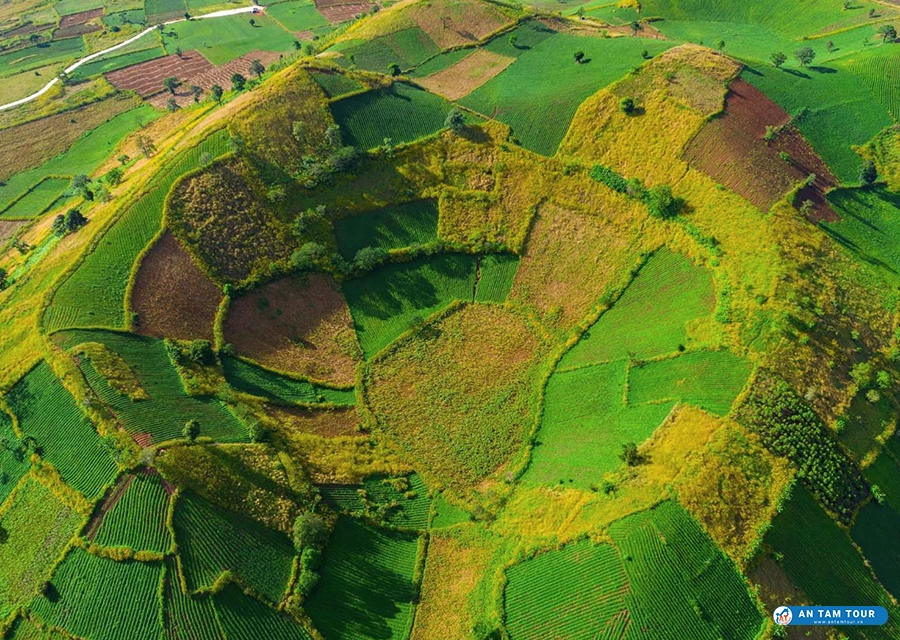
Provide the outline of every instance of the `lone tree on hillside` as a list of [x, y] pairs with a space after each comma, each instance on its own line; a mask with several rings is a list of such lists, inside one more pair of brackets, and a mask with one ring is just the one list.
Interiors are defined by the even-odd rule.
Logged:
[[328, 527], [327, 523], [321, 516], [311, 513], [306, 513], [296, 518], [293, 528], [293, 540], [296, 550], [301, 553], [304, 549], [311, 548], [322, 548], [327, 541], [328, 537]]
[[776, 68], [780, 68], [787, 60], [787, 56], [782, 52], [773, 52], [770, 57], [772, 63]]
[[249, 24], [254, 27], [256, 26], [256, 22], [254, 18], [252, 18], [249, 20]]
[[447, 116], [444, 125], [455, 133], [459, 134], [465, 129], [465, 120], [462, 112], [456, 109], [452, 109]]
[[619, 456], [621, 460], [625, 462], [629, 466], [636, 466], [641, 462], [641, 458], [637, 446], [634, 442], [622, 443], [622, 450]]
[[224, 92], [223, 88], [217, 84], [212, 86], [210, 90], [210, 94], [217, 103], [221, 103]]
[[513, 34], [509, 36], [508, 41], [509, 43], [514, 49], [517, 48], [517, 34]]
[[585, 56], [584, 52], [579, 50], [574, 53], [574, 59], [577, 64], [581, 64]]
[[172, 76], [163, 79], [163, 86], [169, 93], [174, 95], [176, 89], [178, 85], [178, 81], [176, 77]]
[[203, 88], [197, 85], [192, 85], [190, 88], [191, 94], [195, 103], [198, 103], [203, 92]]
[[865, 186], [870, 186], [874, 184], [877, 179], [877, 170], [874, 163], [870, 160], [865, 160], [860, 170], [860, 182]]
[[71, 209], [65, 215], [61, 214], [56, 217], [52, 225], [52, 230], [54, 234], [60, 237], [73, 233], [85, 225], [88, 221], [86, 217], [77, 209]]
[[886, 24], [881, 26], [877, 29], [877, 33], [882, 37], [883, 44], [888, 41], [894, 42], [897, 38], [897, 32], [894, 26]]
[[199, 421], [195, 419], [190, 419], [185, 425], [181, 434], [192, 443], [195, 442], [200, 433], [200, 425]]
[[643, 29], [643, 25], [638, 21], [633, 21], [629, 24], [632, 31], [632, 36], [635, 37], [639, 31]]
[[143, 155], [148, 158], [156, 152], [156, 147], [152, 140], [149, 136], [143, 134], [136, 137], [136, 145]]
[[796, 51], [794, 55], [802, 67], [807, 67], [812, 63], [816, 56], [815, 51], [811, 47], [807, 46]]
[[239, 73], [235, 73], [231, 79], [232, 85], [232, 89], [239, 92], [244, 90], [247, 81], [245, 76]]
[[401, 73], [401, 69], [399, 65], [395, 62], [389, 65], [388, 70], [392, 77], [398, 77]]
[[619, 109], [627, 115], [634, 113], [635, 109], [635, 103], [632, 97], [623, 97], [619, 102]]
[[249, 70], [251, 74], [256, 74], [257, 78], [261, 78], [261, 75], [265, 72], [265, 68], [259, 59], [254, 59], [251, 63]]
[[726, 44], [723, 38], [717, 41], [717, 48], [720, 52], [724, 51]]
[[8, 273], [4, 268], [0, 268], [0, 291], [8, 287]]

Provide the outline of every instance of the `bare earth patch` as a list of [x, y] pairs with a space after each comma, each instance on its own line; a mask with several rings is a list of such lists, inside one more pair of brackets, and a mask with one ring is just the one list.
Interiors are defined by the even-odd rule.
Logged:
[[448, 68], [422, 79], [418, 82], [429, 90], [450, 100], [459, 100], [481, 86], [507, 68], [516, 59], [483, 49], [479, 49]]
[[339, 385], [352, 385], [355, 380], [355, 371], [361, 355], [347, 304], [339, 288], [332, 278], [317, 273], [302, 278], [287, 278], [269, 283], [232, 302], [225, 325], [225, 340], [234, 345], [238, 353], [274, 369]]
[[[835, 221], [839, 219], [824, 197], [824, 190], [836, 186], [836, 180], [822, 159], [817, 155], [795, 127], [789, 124], [791, 116], [754, 87], [741, 79], [731, 83], [723, 114], [709, 121], [685, 149], [684, 157], [691, 164], [763, 210], [767, 210], [791, 190], [794, 185], [815, 173], [816, 179], [813, 185], [802, 190], [798, 196], [798, 201], [811, 200], [814, 206], [810, 217], [815, 221]], [[781, 132], [770, 142], [765, 141], [766, 127], [781, 127]], [[780, 153], [786, 153], [790, 160], [783, 159]]]
[[213, 339], [213, 326], [222, 295], [221, 291], [196, 265], [188, 253], [170, 233], [166, 232], [144, 257], [137, 274], [131, 300], [131, 309], [138, 313], [139, 321], [137, 332], [143, 335], [187, 340], [194, 339]]
[[370, 2], [363, 2], [343, 0], [316, 0], [316, 10], [332, 24], [348, 21], [359, 15], [368, 14], [372, 6]]
[[186, 51], [181, 56], [171, 55], [141, 63], [108, 73], [105, 78], [119, 90], [132, 90], [146, 98], [164, 90], [163, 80], [169, 77], [176, 77], [180, 83], [189, 83], [191, 79], [213, 68], [212, 64], [197, 51]]
[[0, 220], [0, 245], [13, 236], [20, 227], [28, 223], [28, 221], [16, 221]]
[[636, 258], [635, 249], [631, 241], [614, 226], [598, 216], [581, 215], [549, 203], [542, 206], [536, 217], [509, 298], [530, 304], [539, 310], [547, 323], [566, 330], [585, 317], [617, 276], [630, 267]]

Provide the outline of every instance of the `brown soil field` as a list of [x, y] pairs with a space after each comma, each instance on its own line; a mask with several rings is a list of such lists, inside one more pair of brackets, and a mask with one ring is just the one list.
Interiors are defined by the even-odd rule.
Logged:
[[[810, 604], [809, 600], [802, 591], [797, 588], [777, 562], [769, 557], [764, 557], [747, 575], [749, 582], [759, 588], [759, 597], [765, 606], [771, 606], [773, 610], [782, 604], [796, 606]], [[830, 636], [825, 628], [807, 627], [792, 627], [788, 626], [786, 637], [792, 640], [798, 640], [810, 638], [817, 640], [827, 640]]]
[[11, 38], [17, 36], [27, 35], [50, 27], [53, 25], [43, 24], [36, 24], [31, 22], [27, 22], [20, 26], [16, 27], [4, 32], [0, 32], [0, 38]]
[[416, 5], [410, 9], [414, 16], [414, 21], [443, 49], [481, 40], [511, 21], [509, 18], [488, 3], [452, 0], [428, 5]]
[[53, 40], [60, 40], [78, 37], [80, 37], [86, 34], [103, 30], [100, 25], [89, 23], [79, 23], [63, 28], [58, 28], [53, 33]]
[[516, 59], [482, 49], [478, 49], [473, 53], [447, 68], [420, 80], [419, 83], [427, 89], [452, 101], [461, 99], [506, 69]]
[[60, 19], [59, 28], [61, 29], [75, 25], [85, 23], [95, 18], [101, 17], [104, 12], [103, 8], [89, 10], [64, 16]]
[[[5, 180], [16, 173], [35, 167], [68, 149], [81, 135], [105, 122], [116, 115], [136, 105], [136, 99], [122, 96], [100, 101], [69, 111], [64, 112], [5, 129], [0, 130], [0, 158], [5, 159], [0, 164], [0, 180]], [[29, 140], [27, 145], [22, 145], [22, 140]]]
[[345, 0], [317, 0], [315, 4], [318, 12], [330, 22], [333, 24], [344, 22], [352, 19], [357, 15], [369, 13], [373, 5], [368, 2], [348, 2]]
[[359, 434], [357, 427], [360, 423], [359, 415], [355, 407], [337, 409], [315, 410], [309, 410], [297, 407], [286, 407], [267, 405], [265, 409], [267, 415], [281, 425], [299, 433], [305, 433], [330, 438], [342, 436], [350, 436]]
[[161, 108], [166, 108], [169, 99], [173, 97], [180, 107], [194, 103], [190, 89], [192, 85], [199, 86], [206, 92], [217, 84], [226, 89], [231, 86], [231, 77], [236, 73], [241, 73], [248, 77], [252, 75], [249, 70], [252, 60], [258, 60], [266, 67], [279, 59], [280, 55], [274, 52], [264, 51], [254, 51], [225, 64], [213, 67], [191, 78], [177, 89], [174, 96], [166, 92], [157, 95], [149, 100], [152, 105]]
[[637, 249], [629, 239], [612, 225], [598, 216], [578, 214], [549, 203], [542, 206], [534, 221], [509, 298], [524, 302], [537, 308], [548, 323], [564, 330], [570, 328], [587, 315], [617, 275], [628, 271], [636, 259]]
[[338, 286], [331, 277], [318, 274], [300, 278], [286, 278], [267, 284], [232, 302], [225, 326], [225, 341], [233, 344], [239, 354], [250, 358], [270, 368], [340, 385], [352, 385], [355, 381], [356, 366], [361, 355], [351, 317], [345, 300]]
[[26, 221], [16, 221], [0, 220], [0, 245], [1, 245], [15, 234], [20, 227], [29, 223]]
[[134, 65], [106, 74], [106, 79], [119, 90], [133, 90], [143, 97], [148, 97], [164, 90], [163, 83], [164, 78], [175, 76], [181, 83], [188, 83], [195, 77], [213, 68], [212, 64], [207, 61], [198, 51], [193, 50], [185, 52], [180, 56], [174, 54]]
[[137, 274], [131, 298], [131, 309], [140, 316], [137, 332], [143, 335], [187, 340], [194, 339], [213, 340], [213, 325], [222, 295], [221, 290], [196, 266], [188, 253], [170, 233], [166, 232], [144, 257]]
[[[685, 149], [684, 157], [692, 165], [765, 211], [792, 189], [795, 184], [813, 174], [817, 175], [814, 185], [801, 191], [797, 201], [811, 200], [814, 204], [812, 219], [834, 221], [839, 219], [824, 197], [825, 190], [836, 185], [836, 180], [827, 166], [790, 122], [790, 115], [754, 87], [741, 79], [730, 84], [723, 114], [710, 120], [698, 133]], [[764, 138], [767, 126], [784, 127], [773, 142], [767, 143]], [[790, 155], [790, 163], [780, 157], [780, 151]]]

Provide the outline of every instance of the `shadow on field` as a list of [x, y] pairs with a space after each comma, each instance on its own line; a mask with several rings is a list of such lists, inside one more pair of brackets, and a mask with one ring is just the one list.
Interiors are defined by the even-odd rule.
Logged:
[[818, 73], [823, 74], [833, 74], [837, 73], [837, 69], [827, 67], [819, 66], [810, 66], [809, 69]]

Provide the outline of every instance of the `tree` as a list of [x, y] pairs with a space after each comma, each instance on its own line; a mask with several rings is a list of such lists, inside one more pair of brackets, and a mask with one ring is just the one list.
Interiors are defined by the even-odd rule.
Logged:
[[88, 221], [82, 213], [77, 209], [71, 209], [65, 215], [61, 214], [55, 218], [51, 228], [54, 234], [60, 237], [73, 233], [85, 225]]
[[123, 166], [125, 165], [130, 161], [130, 157], [126, 154], [122, 154], [116, 159], [121, 163], [119, 164]]
[[392, 77], [396, 77], [400, 75], [402, 71], [399, 65], [396, 62], [389, 64], [388, 69], [389, 73]]
[[465, 120], [462, 112], [457, 109], [452, 109], [447, 115], [444, 124], [444, 126], [448, 128], [453, 132], [459, 134], [465, 129]]
[[835, 49], [835, 45], [833, 41], [830, 40], [826, 42], [826, 49], [828, 53], [832, 53]]
[[175, 98], [169, 98], [166, 105], [168, 112], [172, 113], [178, 110], [179, 106]]
[[163, 79], [163, 86], [169, 93], [174, 95], [176, 89], [178, 85], [178, 81], [176, 77], [172, 76]]
[[296, 517], [293, 527], [293, 542], [298, 553], [302, 553], [306, 549], [310, 548], [315, 549], [320, 549], [324, 546], [328, 539], [328, 523], [320, 516], [313, 513], [307, 513]]
[[619, 455], [619, 458], [629, 466], [635, 466], [640, 463], [641, 459], [640, 454], [639, 456], [637, 445], [633, 442], [630, 442], [622, 444], [622, 450]]
[[660, 218], [667, 219], [673, 217], [678, 214], [679, 205], [678, 201], [674, 198], [670, 185], [656, 185], [648, 189], [646, 193], [645, 200], [650, 214]]
[[298, 40], [294, 40], [292, 44], [293, 47], [295, 51], [300, 51], [302, 47], [301, 42]]
[[354, 146], [343, 146], [332, 153], [326, 160], [326, 164], [329, 170], [334, 173], [348, 171], [356, 162], [359, 156], [359, 152]]
[[381, 247], [365, 247], [357, 251], [354, 262], [354, 266], [361, 271], [369, 271], [371, 270], [386, 260], [388, 256], [388, 251]]
[[865, 186], [871, 186], [877, 181], [877, 170], [874, 163], [870, 160], [865, 160], [862, 165], [860, 171], [860, 182]]
[[775, 52], [771, 54], [770, 58], [773, 64], [776, 68], [780, 68], [786, 62], [787, 58], [786, 54], [782, 52]]
[[104, 181], [109, 185], [113, 187], [117, 186], [121, 183], [123, 178], [124, 172], [120, 167], [113, 167], [104, 177]]
[[195, 419], [191, 419], [185, 423], [182, 433], [183, 437], [190, 441], [192, 443], [194, 443], [200, 434], [200, 425], [199, 421]]
[[632, 114], [635, 110], [635, 104], [634, 100], [630, 97], [623, 97], [619, 102], [619, 110], [628, 115]]
[[251, 18], [249, 21], [249, 24], [254, 27], [256, 26], [256, 22], [255, 19]]
[[83, 174], [77, 174], [72, 179], [70, 186], [70, 193], [79, 193], [87, 198], [87, 194], [89, 193], [90, 181], [87, 175]]
[[724, 51], [724, 49], [726, 45], [725, 41], [723, 39], [719, 39], [717, 43], [717, 48], [720, 52]]
[[177, 57], [182, 58], [183, 56], [183, 51], [180, 46], [178, 47], [176, 47], [175, 53]]
[[239, 92], [244, 90], [247, 82], [245, 76], [239, 73], [235, 73], [231, 78], [232, 85], [232, 89]]
[[877, 30], [877, 32], [882, 38], [883, 43], [889, 41], [894, 42], [897, 38], [897, 32], [894, 26], [885, 24], [880, 26]]
[[217, 103], [221, 103], [224, 92], [223, 88], [217, 84], [212, 86], [210, 90], [210, 94]]
[[4, 268], [0, 268], [0, 292], [8, 287], [8, 272]]
[[251, 63], [249, 70], [251, 74], [256, 74], [257, 78], [261, 78], [261, 76], [265, 71], [265, 67], [259, 59], [254, 59]]
[[191, 18], [190, 14], [187, 12], [186, 12], [182, 15], [184, 15], [184, 19], [189, 21]]
[[326, 130], [325, 135], [325, 141], [328, 146], [333, 147], [340, 147], [342, 144], [342, 139], [340, 126], [335, 124], [336, 125], [329, 125]]
[[511, 47], [515, 49], [518, 48], [517, 45], [517, 34], [513, 34], [509, 36], [508, 41]]
[[195, 103], [198, 103], [203, 93], [202, 87], [195, 85], [191, 85], [190, 90], [192, 96]]
[[585, 56], [584, 52], [579, 50], [574, 53], [574, 59], [577, 64], [581, 64]]
[[643, 29], [643, 25], [638, 21], [633, 21], [629, 24], [632, 31], [632, 36], [635, 37], [639, 31]]
[[815, 52], [811, 47], [807, 46], [796, 51], [794, 55], [802, 67], [808, 66], [812, 63], [816, 56]]
[[296, 269], [306, 271], [313, 270], [319, 261], [325, 257], [326, 253], [324, 246], [316, 242], [307, 242], [293, 253], [291, 259], [292, 264]]
[[190, 361], [198, 365], [205, 366], [215, 364], [216, 360], [215, 354], [211, 342], [207, 340], [195, 340], [190, 343], [188, 350], [188, 357]]
[[150, 137], [144, 134], [142, 134], [137, 136], [136, 141], [136, 145], [143, 155], [147, 158], [151, 157], [156, 151], [155, 145]]

